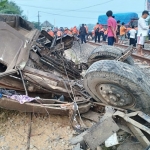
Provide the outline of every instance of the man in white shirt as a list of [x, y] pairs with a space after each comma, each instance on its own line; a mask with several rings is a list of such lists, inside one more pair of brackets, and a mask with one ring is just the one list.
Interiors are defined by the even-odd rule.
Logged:
[[138, 31], [137, 38], [138, 50], [138, 54], [142, 56], [143, 54], [142, 50], [145, 40], [145, 38], [148, 34], [149, 26], [146, 25], [145, 19], [148, 17], [149, 13], [146, 9], [145, 11], [142, 12], [142, 16], [138, 21]]
[[129, 31], [130, 37], [130, 45], [134, 45], [132, 46], [136, 47], [136, 36], [137, 32], [134, 28], [134, 26], [131, 27], [133, 28]]

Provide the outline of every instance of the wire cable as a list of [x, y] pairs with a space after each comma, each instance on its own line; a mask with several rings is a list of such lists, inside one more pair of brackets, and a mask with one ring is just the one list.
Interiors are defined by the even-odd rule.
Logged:
[[[75, 10], [67, 9], [62, 9], [58, 8], [46, 7], [37, 6], [22, 4], [18, 4], [21, 6], [30, 7], [35, 8], [46, 9], [50, 10], [63, 11], [67, 11], [65, 12], [69, 11], [73, 11]], [[86, 10], [81, 10], [83, 9], [76, 11], [78, 12], [89, 13], [87, 12], [92, 13], [106, 13], [106, 11], [100, 11]], [[137, 10], [139, 11], [135, 10], [136, 11], [132, 10], [128, 12], [135, 12], [140, 13], [143, 11]], [[114, 12], [117, 13], [124, 13], [124, 11], [120, 10], [122, 11], [118, 10]]]
[[84, 17], [72, 16], [57, 14], [51, 13], [42, 11], [38, 11], [40, 12], [52, 15], [62, 16], [67, 17], [71, 17], [72, 19], [72, 17], [76, 18], [87, 19], [94, 19], [94, 20], [98, 18], [94, 18]]

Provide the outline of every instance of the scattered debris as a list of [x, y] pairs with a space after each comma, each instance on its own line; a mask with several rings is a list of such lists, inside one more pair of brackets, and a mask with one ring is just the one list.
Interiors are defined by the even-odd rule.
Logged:
[[[40, 31], [33, 29], [31, 25], [20, 17], [16, 16], [2, 15], [2, 17], [6, 22], [0, 21], [0, 33], [4, 36], [0, 36], [1, 45], [0, 48], [0, 86], [2, 90], [0, 90], [0, 107], [26, 112], [31, 112], [40, 113], [51, 114], [68, 115], [72, 126], [79, 134], [71, 139], [70, 142], [74, 146], [73, 150], [81, 150], [90, 148], [92, 150], [102, 150], [101, 146], [104, 145], [107, 147], [117, 146], [119, 150], [121, 144], [127, 141], [129, 137], [133, 137], [146, 149], [150, 144], [150, 117], [142, 112], [132, 108], [129, 111], [123, 108], [129, 108], [126, 106], [134, 104], [132, 96], [123, 88], [117, 87], [116, 84], [130, 85], [129, 89], [136, 86], [139, 91], [134, 91], [142, 98], [140, 91], [146, 95], [144, 103], [145, 109], [149, 110], [148, 104], [149, 92], [148, 86], [149, 82], [144, 80], [148, 82], [140, 88], [135, 85], [131, 82], [127, 83], [126, 80], [122, 81], [121, 75], [117, 76], [110, 72], [113, 68], [123, 68], [125, 72], [132, 73], [136, 73], [133, 66], [131, 67], [133, 60], [128, 57], [132, 52], [132, 48], [130, 46], [125, 53], [119, 49], [115, 49], [115, 54], [111, 54], [112, 48], [107, 46], [98, 48], [93, 51], [89, 62], [85, 63], [84, 59], [88, 58], [81, 49], [77, 36], [67, 35], [57, 38], [57, 36], [52, 37], [45, 31]], [[89, 74], [88, 78], [90, 86], [87, 84], [86, 86], [91, 88], [88, 93], [85, 89], [85, 83], [81, 75], [94, 61], [103, 60], [105, 57], [113, 59], [108, 62], [100, 61], [106, 64], [100, 65], [97, 62], [88, 72], [95, 72], [94, 77]], [[77, 56], [71, 60], [65, 57], [65, 50], [72, 48], [75, 40], [79, 47], [80, 47], [77, 53], [81, 56], [77, 61]], [[87, 128], [82, 118], [90, 120], [93, 124], [91, 128]], [[140, 73], [138, 79], [139, 84], [145, 83], [142, 79], [147, 79], [144, 74]], [[105, 79], [107, 85], [101, 84], [96, 84], [101, 75], [103, 83]], [[28, 136], [28, 148], [34, 148], [34, 145], [30, 145], [30, 136]], [[104, 104], [96, 102], [94, 100], [103, 100]], [[120, 60], [128, 64], [121, 63], [123, 67], [121, 67], [120, 62], [115, 60]], [[110, 62], [111, 62], [119, 67], [110, 66]], [[97, 74], [103, 67], [104, 72]], [[113, 83], [107, 83], [107, 81], [113, 79]], [[145, 94], [142, 90], [143, 86], [146, 89]], [[142, 101], [138, 98], [139, 107]], [[114, 76], [108, 78], [110, 73]], [[91, 85], [94, 81], [95, 87]], [[58, 146], [56, 141], [54, 147]], [[120, 108], [114, 107], [111, 106], [115, 106], [122, 107]], [[30, 124], [32, 124], [32, 119], [30, 119]], [[30, 130], [29, 135], [31, 135], [31, 127]], [[56, 140], [61, 139], [58, 136]], [[13, 95], [9, 93], [13, 91]], [[96, 96], [96, 91], [99, 91]], [[107, 69], [108, 74], [105, 73]], [[8, 91], [3, 90], [3, 89], [7, 89]], [[110, 106], [107, 104], [113, 104]]]
[[[91, 119], [91, 116], [88, 117], [88, 113], [84, 114], [82, 114], [83, 117], [98, 123], [93, 125], [93, 126], [77, 136], [72, 138], [70, 141], [72, 145], [85, 142], [88, 146], [90, 149], [94, 150], [98, 147], [97, 146], [105, 144], [106, 147], [111, 147], [117, 145], [117, 146], [124, 142], [125, 141], [130, 137], [134, 137], [137, 141], [139, 141], [141, 145], [145, 148], [150, 145], [149, 136], [150, 138], [150, 132], [149, 134], [150, 126], [149, 121], [150, 117], [142, 112], [138, 111], [138, 112], [127, 113], [127, 111], [122, 109], [118, 110], [117, 109], [110, 106], [103, 106], [101, 107], [105, 107], [105, 112], [103, 116], [98, 120]], [[99, 111], [103, 109], [97, 109], [96, 107], [98, 106], [94, 105], [92, 109]], [[138, 122], [135, 120], [130, 118], [137, 116], [138, 116]], [[141, 123], [139, 119], [141, 116], [142, 120], [143, 121], [144, 119], [144, 122], [142, 122]], [[91, 113], [95, 113], [97, 117], [97, 112]], [[135, 141], [134, 139], [133, 144]]]
[[90, 149], [94, 150], [98, 147], [97, 146], [102, 144], [103, 143], [111, 136], [119, 130], [119, 127], [118, 126], [111, 117], [108, 117], [108, 118], [101, 122], [101, 121], [99, 122], [88, 130], [88, 133], [83, 136], [84, 141], [87, 143], [90, 148]]

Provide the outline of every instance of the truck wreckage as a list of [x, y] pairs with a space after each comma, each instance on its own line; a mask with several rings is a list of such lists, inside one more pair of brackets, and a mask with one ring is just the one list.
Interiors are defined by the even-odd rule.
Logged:
[[[130, 55], [134, 49], [130, 47], [125, 51], [118, 48], [106, 46], [100, 46], [93, 50], [93, 51], [86, 62], [77, 64], [72, 61], [65, 58], [64, 51], [72, 47], [75, 41], [79, 42], [77, 37], [70, 35], [66, 35], [60, 38], [52, 37], [45, 31], [41, 31], [34, 29], [30, 23], [15, 15], [0, 15], [0, 40], [1, 44], [0, 49], [0, 93], [1, 91], [0, 107], [7, 109], [16, 110], [23, 112], [28, 112], [43, 113], [65, 115], [69, 115], [73, 126], [76, 130], [80, 129], [76, 119], [76, 114], [82, 114], [81, 116], [95, 122], [93, 126], [71, 140], [70, 142], [77, 145], [74, 149], [86, 149], [83, 143], [86, 143], [90, 149], [94, 150], [100, 145], [104, 143], [108, 147], [119, 144], [121, 140], [117, 141], [117, 136], [125, 139], [123, 133], [133, 136], [141, 143], [144, 148], [148, 147], [150, 144], [150, 117], [144, 113], [150, 114], [150, 82], [147, 76], [134, 66], [134, 62]], [[86, 70], [85, 76], [82, 78], [81, 71]]]

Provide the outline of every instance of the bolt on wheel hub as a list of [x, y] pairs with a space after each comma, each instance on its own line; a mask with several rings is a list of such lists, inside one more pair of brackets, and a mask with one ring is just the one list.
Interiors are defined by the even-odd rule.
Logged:
[[98, 88], [103, 99], [105, 101], [109, 104], [112, 105], [119, 107], [123, 107], [127, 106], [134, 105], [135, 101], [131, 93], [130, 93], [121, 87], [113, 84], [100, 84], [98, 87]]

